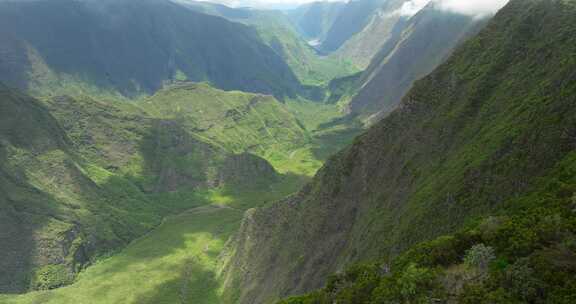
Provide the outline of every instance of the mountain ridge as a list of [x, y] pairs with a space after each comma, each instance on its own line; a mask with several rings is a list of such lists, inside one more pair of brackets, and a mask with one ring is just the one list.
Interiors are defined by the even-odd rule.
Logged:
[[313, 181], [298, 194], [267, 208], [258, 209], [247, 213], [240, 231], [230, 242], [222, 267], [222, 276], [226, 283], [228, 302], [265, 303], [320, 288], [331, 273], [339, 272], [354, 262], [377, 259], [387, 261], [417, 244], [458, 230], [468, 221], [491, 214], [515, 198], [529, 193], [557, 166], [571, 165], [575, 145], [568, 134], [573, 134], [576, 126], [572, 112], [574, 105], [574, 58], [569, 55], [574, 49], [574, 2], [536, 0], [528, 2], [516, 0], [509, 3], [480, 33], [457, 50], [448, 61], [422, 80], [418, 81], [397, 110], [355, 140], [354, 144], [330, 159]]
[[167, 82], [186, 79], [192, 81], [210, 81], [214, 86], [228, 90], [234, 89], [271, 94], [278, 96], [293, 96], [301, 90], [300, 84], [288, 65], [269, 47], [263, 43], [254, 29], [216, 16], [212, 16], [185, 9], [180, 5], [170, 1], [79, 1], [60, 0], [56, 1], [0, 2], [3, 49], [2, 53], [15, 54], [10, 62], [3, 62], [1, 69], [12, 71], [0, 79], [6, 84], [37, 93], [52, 94], [56, 92], [68, 94], [78, 91], [91, 94], [102, 93], [132, 97], [151, 94], [159, 89]]

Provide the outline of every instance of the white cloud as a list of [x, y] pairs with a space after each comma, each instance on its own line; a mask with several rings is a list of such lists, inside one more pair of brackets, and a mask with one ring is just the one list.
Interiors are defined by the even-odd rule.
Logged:
[[495, 13], [507, 4], [509, 0], [439, 0], [439, 7], [445, 10], [466, 15], [477, 16], [483, 16], [490, 15]]
[[412, 0], [404, 3], [398, 12], [401, 16], [410, 17], [416, 14], [427, 5], [430, 1], [431, 0]]
[[406, 17], [410, 17], [416, 14], [431, 2], [439, 9], [470, 16], [476, 16], [478, 17], [493, 14], [503, 7], [510, 0], [407, 0], [397, 12], [401, 15]]

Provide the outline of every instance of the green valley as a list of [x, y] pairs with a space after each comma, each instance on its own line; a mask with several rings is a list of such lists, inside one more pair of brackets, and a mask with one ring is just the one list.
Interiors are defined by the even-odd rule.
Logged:
[[429, 304], [572, 304], [576, 299], [576, 0], [364, 0], [342, 1], [283, 0], [0, 0], [0, 304]]
[[177, 216], [168, 218], [155, 230], [134, 242], [121, 252], [97, 262], [80, 275], [73, 285], [52, 291], [34, 292], [18, 298], [0, 298], [1, 303], [159, 303], [185, 303], [193, 298], [195, 303], [220, 303], [217, 296], [218, 285], [215, 272], [217, 255], [227, 238], [238, 224], [242, 216], [242, 212], [222, 207], [206, 206], [191, 210]]

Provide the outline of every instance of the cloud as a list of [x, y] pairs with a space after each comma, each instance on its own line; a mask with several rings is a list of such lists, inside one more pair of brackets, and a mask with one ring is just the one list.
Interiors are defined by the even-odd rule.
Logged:
[[428, 4], [431, 0], [412, 0], [404, 3], [398, 12], [401, 16], [408, 17], [410, 17], [416, 14]]
[[509, 0], [438, 0], [440, 9], [462, 14], [466, 15], [477, 16], [483, 16], [490, 15], [495, 13], [507, 4]]
[[479, 17], [490, 15], [495, 13], [505, 5], [510, 0], [407, 0], [397, 12], [402, 16], [410, 17], [416, 14], [431, 2], [439, 9], [449, 11], [455, 13], [472, 16]]

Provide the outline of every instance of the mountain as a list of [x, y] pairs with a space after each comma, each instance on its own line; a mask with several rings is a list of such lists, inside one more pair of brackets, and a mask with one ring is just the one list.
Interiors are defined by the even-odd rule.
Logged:
[[249, 151], [264, 156], [275, 152], [287, 151], [308, 144], [310, 140], [309, 134], [292, 113], [287, 109], [285, 105], [269, 95], [263, 95], [234, 91], [229, 92], [215, 89], [206, 84], [178, 84], [160, 91], [139, 103], [142, 108], [156, 118], [177, 120], [192, 132], [204, 140], [234, 153], [241, 153]]
[[384, 116], [393, 110], [411, 87], [414, 82], [430, 73], [451, 54], [454, 49], [467, 38], [475, 34], [485, 25], [487, 18], [474, 17], [441, 10], [432, 3], [410, 18], [406, 18], [398, 20], [388, 39], [374, 58], [359, 80], [360, 91], [351, 101], [349, 105], [350, 112], [355, 114], [368, 115], [376, 114]]
[[357, 0], [347, 2], [345, 7], [341, 8], [339, 16], [334, 20], [333, 25], [328, 31], [325, 38], [322, 43], [318, 48], [322, 51], [328, 53], [333, 52], [340, 48], [343, 44], [355, 34], [361, 31], [368, 23], [371, 16], [377, 12], [377, 9], [385, 0]]
[[[290, 15], [280, 11], [255, 9], [251, 8], [233, 8], [222, 5], [206, 2], [187, 1], [182, 4], [191, 9], [206, 14], [223, 17], [231, 21], [244, 24], [255, 29], [264, 43], [276, 52], [288, 65], [302, 84], [309, 87], [300, 94], [315, 100], [322, 98], [315, 95], [316, 87], [324, 85], [332, 79], [358, 72], [350, 61], [344, 58], [334, 58], [323, 56], [316, 51], [303, 37], [289, 17]], [[328, 5], [330, 3], [322, 3]]]
[[97, 258], [125, 246], [158, 225], [165, 216], [209, 203], [202, 193], [207, 189], [236, 187], [241, 189], [264, 188], [281, 180], [273, 167], [262, 158], [244, 153], [235, 155], [222, 148], [206, 143], [184, 125], [175, 119], [153, 117], [132, 104], [110, 101], [98, 101], [88, 97], [55, 97], [39, 101], [1, 85], [0, 90], [0, 173], [0, 210], [1, 226], [0, 242], [4, 245], [0, 255], [0, 292], [14, 293], [38, 289], [50, 289], [71, 283], [78, 272]]
[[[317, 299], [314, 294], [288, 303], [370, 303], [376, 285], [380, 297], [376, 302], [421, 302], [421, 293], [425, 293], [425, 299], [464, 295], [463, 303], [570, 303], [574, 295], [574, 256], [571, 241], [576, 234], [573, 208], [576, 189], [575, 101], [576, 91], [575, 56], [576, 4], [571, 0], [512, 0], [479, 34], [458, 48], [450, 58], [430, 75], [416, 82], [397, 110], [355, 140], [354, 144], [334, 156], [301, 192], [269, 207], [248, 211], [239, 232], [229, 244], [222, 267], [227, 299], [233, 303], [268, 303], [290, 295], [301, 294], [326, 285]], [[346, 266], [358, 261], [382, 261], [382, 265], [372, 269], [360, 268], [342, 274]], [[444, 288], [445, 293], [434, 293], [436, 284], [453, 284]], [[468, 264], [480, 273], [468, 272], [461, 261], [466, 257]], [[402, 253], [401, 260], [393, 264], [389, 275], [390, 261]], [[444, 235], [451, 235], [422, 245], [412, 246]], [[472, 224], [465, 234], [452, 234], [465, 228]], [[340, 271], [328, 283], [327, 276]], [[532, 291], [522, 294], [528, 286]]]
[[409, 19], [411, 15], [404, 15], [400, 13], [402, 5], [410, 1], [402, 0], [388, 0], [383, 2], [379, 7], [375, 9], [375, 13], [368, 16], [363, 28], [344, 42], [331, 56], [337, 58], [345, 58], [352, 61], [355, 65], [362, 69], [367, 68], [370, 63], [378, 52], [392, 37], [394, 32], [399, 30], [405, 23], [405, 19]]
[[401, 13], [401, 7], [411, 1], [405, 0], [358, 0], [345, 3], [317, 2], [302, 5], [296, 9], [285, 12], [292, 22], [303, 36], [308, 40], [311, 45], [330, 58], [342, 61], [343, 60], [353, 63], [357, 68], [366, 69], [372, 58], [390, 37], [392, 31], [395, 27], [395, 24], [401, 20], [410, 17]]
[[300, 91], [299, 81], [284, 60], [273, 50], [262, 41], [254, 29], [225, 19], [185, 9], [180, 4], [167, 0], [155, 1], [151, 0], [139, 1], [132, 0], [110, 1], [37, 0], [33, 1], [0, 1], [0, 52], [2, 61], [0, 61], [1, 81], [8, 85], [31, 91], [40, 95], [64, 93], [76, 95], [80, 93], [132, 97], [151, 94], [174, 80], [207, 81], [221, 89], [272, 94], [281, 97], [294, 95]]
[[291, 21], [295, 24], [300, 33], [308, 40], [314, 42], [319, 42], [323, 40], [329, 30], [334, 24], [337, 17], [342, 13], [342, 9], [345, 7], [345, 3], [339, 2], [314, 2], [312, 3], [304, 4], [295, 9], [287, 11], [287, 15], [289, 16]]

